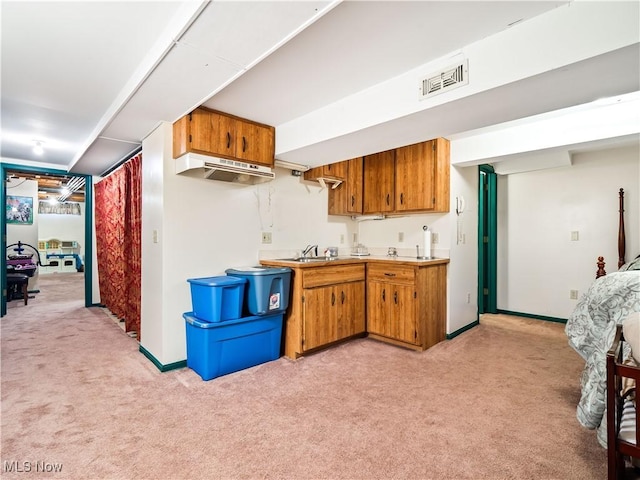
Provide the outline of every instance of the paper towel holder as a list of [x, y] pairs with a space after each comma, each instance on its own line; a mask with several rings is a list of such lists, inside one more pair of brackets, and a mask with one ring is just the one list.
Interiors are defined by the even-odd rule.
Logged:
[[[416, 258], [419, 260], [429, 260], [433, 257], [425, 255], [421, 256], [420, 253], [420, 248], [418, 243], [416, 246], [416, 254], [417, 254]], [[424, 224], [423, 229], [424, 233], [425, 232], [429, 231], [428, 226]]]

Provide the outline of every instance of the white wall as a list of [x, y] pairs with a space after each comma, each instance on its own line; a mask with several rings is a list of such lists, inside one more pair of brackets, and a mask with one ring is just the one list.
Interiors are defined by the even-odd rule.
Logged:
[[[618, 206], [618, 189], [625, 188], [625, 216], [627, 239], [627, 261], [640, 253], [639, 196], [640, 150], [635, 146], [573, 155], [573, 166], [510, 175], [499, 180], [498, 199], [499, 210], [498, 227], [498, 309], [567, 319], [578, 301], [569, 299], [569, 290], [578, 290], [580, 298], [595, 278], [597, 256], [605, 256], [608, 273], [617, 270]], [[579, 241], [571, 241], [571, 231], [579, 231]]]
[[81, 215], [53, 214], [39, 214], [38, 231], [38, 236], [39, 240], [43, 240], [56, 239], [66, 241], [74, 241], [78, 242], [79, 250], [78, 252], [84, 260], [85, 248], [84, 242], [85, 240], [85, 202], [79, 202]]

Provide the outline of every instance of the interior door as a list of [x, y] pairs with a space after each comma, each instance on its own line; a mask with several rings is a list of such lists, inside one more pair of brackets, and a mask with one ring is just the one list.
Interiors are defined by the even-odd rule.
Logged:
[[482, 164], [479, 168], [479, 191], [478, 246], [478, 313], [497, 313], [497, 176], [491, 166]]

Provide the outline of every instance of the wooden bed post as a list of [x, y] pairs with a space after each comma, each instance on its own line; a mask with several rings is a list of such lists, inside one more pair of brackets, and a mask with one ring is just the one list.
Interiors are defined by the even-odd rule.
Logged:
[[623, 188], [620, 188], [619, 193], [619, 210], [620, 214], [619, 221], [618, 246], [618, 252], [619, 256], [618, 263], [618, 269], [625, 263], [625, 240], [624, 217], [624, 192]]
[[598, 256], [597, 266], [598, 268], [596, 274], [596, 279], [602, 276], [606, 275], [604, 258], [601, 255], [599, 258]]

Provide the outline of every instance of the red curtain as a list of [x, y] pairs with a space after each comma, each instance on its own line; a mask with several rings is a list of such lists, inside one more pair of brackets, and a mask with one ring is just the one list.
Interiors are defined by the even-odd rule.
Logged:
[[141, 267], [141, 193], [142, 155], [136, 155], [108, 176], [95, 185], [95, 217], [99, 282], [101, 302], [117, 317], [125, 320], [125, 328], [127, 332], [135, 332], [140, 341]]

